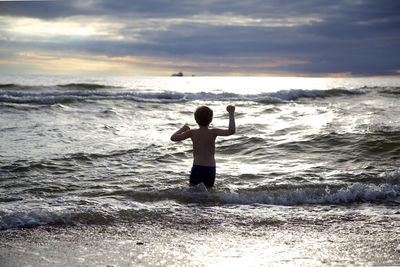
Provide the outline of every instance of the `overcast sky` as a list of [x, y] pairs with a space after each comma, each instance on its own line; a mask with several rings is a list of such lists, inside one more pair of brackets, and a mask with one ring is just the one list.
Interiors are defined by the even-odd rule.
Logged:
[[186, 74], [208, 75], [317, 76], [367, 76], [400, 75], [400, 0], [249, 0], [243, 1], [223, 0], [79, 0], [75, 1], [0, 1], [0, 74], [144, 75], [167, 75], [180, 71]]

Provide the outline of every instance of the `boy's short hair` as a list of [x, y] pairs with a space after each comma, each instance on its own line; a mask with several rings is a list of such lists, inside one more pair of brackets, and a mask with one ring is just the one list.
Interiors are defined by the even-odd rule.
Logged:
[[209, 107], [205, 106], [201, 106], [197, 108], [194, 114], [195, 119], [197, 123], [201, 126], [208, 126], [211, 122], [213, 118], [213, 112]]

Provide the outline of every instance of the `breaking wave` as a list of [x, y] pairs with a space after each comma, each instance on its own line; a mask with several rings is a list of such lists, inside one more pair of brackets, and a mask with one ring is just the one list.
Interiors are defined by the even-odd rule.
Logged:
[[300, 89], [284, 90], [270, 93], [250, 94], [222, 93], [211, 93], [207, 92], [193, 93], [167, 92], [137, 92], [134, 90], [127, 91], [120, 88], [105, 85], [81, 83], [73, 83], [64, 85], [50, 86], [28, 86], [13, 84], [0, 84], [0, 103], [34, 104], [51, 105], [53, 104], [74, 102], [90, 100], [127, 100], [141, 102], [147, 102], [168, 103], [200, 100], [221, 101], [231, 100], [238, 101], [250, 101], [264, 103], [282, 103], [290, 101], [294, 101], [301, 98], [313, 98], [332, 97], [348, 95], [358, 95], [366, 92], [362, 89], [341, 89], [319, 90], [308, 90]]
[[391, 201], [397, 201], [396, 199], [400, 194], [400, 185], [387, 183], [379, 184], [366, 184], [356, 183], [351, 185], [337, 188], [327, 186], [324, 188], [310, 188], [304, 187], [288, 190], [256, 192], [244, 192], [238, 193], [234, 192], [224, 193], [221, 194], [221, 199], [223, 202], [235, 204], [261, 204], [284, 205], [292, 206], [293, 205], [316, 204], [326, 205], [327, 204], [343, 204], [359, 202], [362, 203]]
[[[215, 191], [209, 192], [199, 189], [179, 190], [159, 192], [143, 192], [125, 191], [124, 194], [129, 195], [132, 200], [121, 204], [91, 202], [84, 200], [76, 200], [68, 206], [63, 203], [62, 207], [52, 203], [43, 203], [39, 206], [19, 208], [15, 205], [0, 211], [0, 230], [41, 226], [46, 225], [106, 224], [124, 221], [145, 221], [159, 215], [162, 206], [165, 201], [175, 201], [175, 203], [200, 203], [210, 205], [218, 205], [229, 204], [242, 205], [263, 204], [289, 206], [315, 204], [321, 205], [361, 203], [383, 203], [388, 202], [399, 203], [400, 187], [399, 181], [400, 177], [398, 171], [387, 176], [388, 182], [380, 184], [366, 184], [356, 183], [351, 185], [338, 187], [305, 187], [282, 190], [277, 190], [253, 192], [246, 191], [238, 192], [229, 192]], [[24, 201], [21, 199], [12, 199], [5, 202]], [[165, 212], [169, 213], [174, 212], [167, 207]], [[144, 200], [148, 200], [143, 204], [139, 204]]]

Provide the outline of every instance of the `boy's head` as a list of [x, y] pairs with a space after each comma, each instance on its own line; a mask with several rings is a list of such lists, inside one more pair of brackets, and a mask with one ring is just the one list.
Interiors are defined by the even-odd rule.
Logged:
[[209, 107], [205, 106], [201, 106], [197, 108], [194, 114], [195, 119], [199, 126], [208, 126], [211, 122], [213, 118], [213, 112]]

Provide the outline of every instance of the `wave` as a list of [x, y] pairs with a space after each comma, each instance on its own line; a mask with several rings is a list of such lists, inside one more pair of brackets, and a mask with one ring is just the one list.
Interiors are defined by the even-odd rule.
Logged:
[[399, 97], [400, 95], [400, 87], [386, 87], [382, 89], [381, 92], [386, 95], [394, 96], [395, 97]]
[[45, 171], [51, 173], [70, 173], [76, 170], [80, 164], [95, 164], [97, 160], [106, 159], [111, 160], [120, 158], [126, 156], [130, 156], [134, 154], [139, 154], [156, 147], [156, 146], [152, 144], [141, 148], [135, 148], [124, 150], [115, 150], [108, 153], [100, 154], [102, 153], [90, 153], [80, 152], [66, 155], [62, 157], [57, 157], [39, 160], [19, 160], [12, 162], [0, 161], [0, 176], [2, 172], [9, 174], [17, 174], [34, 171]]
[[230, 192], [221, 194], [221, 201], [230, 204], [261, 204], [284, 205], [288, 206], [310, 204], [319, 204], [323, 205], [334, 204], [362, 203], [377, 202], [394, 201], [400, 194], [400, 185], [387, 183], [381, 184], [367, 184], [355, 183], [351, 185], [337, 188], [327, 186], [324, 188], [296, 188], [284, 190], [256, 192], [240, 192], [242, 193]]
[[374, 131], [363, 133], [340, 133], [332, 132], [325, 134], [312, 135], [301, 141], [292, 141], [276, 145], [277, 148], [280, 148], [298, 153], [302, 152], [307, 153], [311, 152], [316, 153], [320, 152], [327, 153], [325, 152], [343, 154], [344, 151], [348, 151], [347, 158], [352, 157], [356, 159], [362, 158], [363, 160], [368, 159], [376, 159], [381, 158], [397, 160], [400, 154], [400, 131], [395, 128], [391, 129], [377, 129]]
[[49, 205], [46, 207], [43, 202], [42, 207], [35, 207], [25, 208], [21, 207], [18, 209], [12, 208], [0, 210], [0, 230], [5, 230], [15, 228], [26, 228], [45, 225], [65, 225], [88, 224], [105, 224], [113, 221], [112, 214], [112, 210], [105, 208], [108, 206], [88, 207], [53, 207]]
[[301, 98], [315, 98], [332, 97], [363, 94], [365, 91], [358, 89], [302, 90], [304, 89], [283, 90], [278, 92], [254, 94], [218, 93], [207, 92], [191, 93], [169, 92], [146, 92], [124, 91], [116, 87], [94, 84], [70, 84], [60, 85], [53, 87], [24, 86], [13, 84], [0, 84], [0, 103], [35, 104], [50, 105], [92, 100], [126, 100], [139, 102], [162, 103], [174, 103], [199, 100], [220, 101], [250, 101], [269, 104], [284, 103], [290, 101], [295, 101]]
[[10, 91], [0, 91], [0, 103], [32, 104], [40, 104], [45, 105], [62, 104], [76, 102], [95, 100], [129, 100], [139, 102], [150, 102], [154, 103], [165, 102], [178, 102], [185, 101], [185, 94], [175, 93], [147, 93], [125, 92], [110, 92], [88, 91], [78, 91], [56, 92], [32, 92]]
[[[208, 193], [201, 190], [192, 189], [170, 192], [129, 192], [133, 200], [118, 203], [99, 203], [94, 201], [80, 200], [75, 200], [71, 203], [62, 204], [44, 203], [40, 206], [35, 205], [31, 207], [20, 205], [7, 206], [0, 211], [0, 230], [41, 226], [42, 225], [66, 225], [93, 224], [97, 225], [118, 222], [145, 222], [156, 217], [165, 217], [160, 219], [171, 219], [174, 215], [169, 205], [165, 206], [166, 200], [174, 206], [184, 204], [193, 205], [204, 204], [208, 206], [233, 205], [257, 205], [262, 204], [284, 206], [315, 205], [346, 205], [354, 203], [399, 203], [400, 185], [388, 183], [378, 184], [366, 184], [356, 183], [351, 185], [334, 188], [330, 187], [309, 188], [295, 188], [283, 190], [252, 192], [220, 192], [216, 191]], [[13, 199], [1, 202], [6, 204], [17, 201], [22, 199]], [[399, 181], [399, 173], [397, 173], [393, 179]], [[138, 201], [136, 195], [140, 195], [141, 201]], [[166, 211], [162, 211], [164, 206]], [[152, 197], [153, 201], [149, 201]]]
[[81, 90], [93, 90], [107, 88], [118, 88], [118, 87], [106, 85], [97, 84], [85, 83], [68, 83], [70, 84], [66, 84], [58, 85], [58, 86], [63, 88]]

